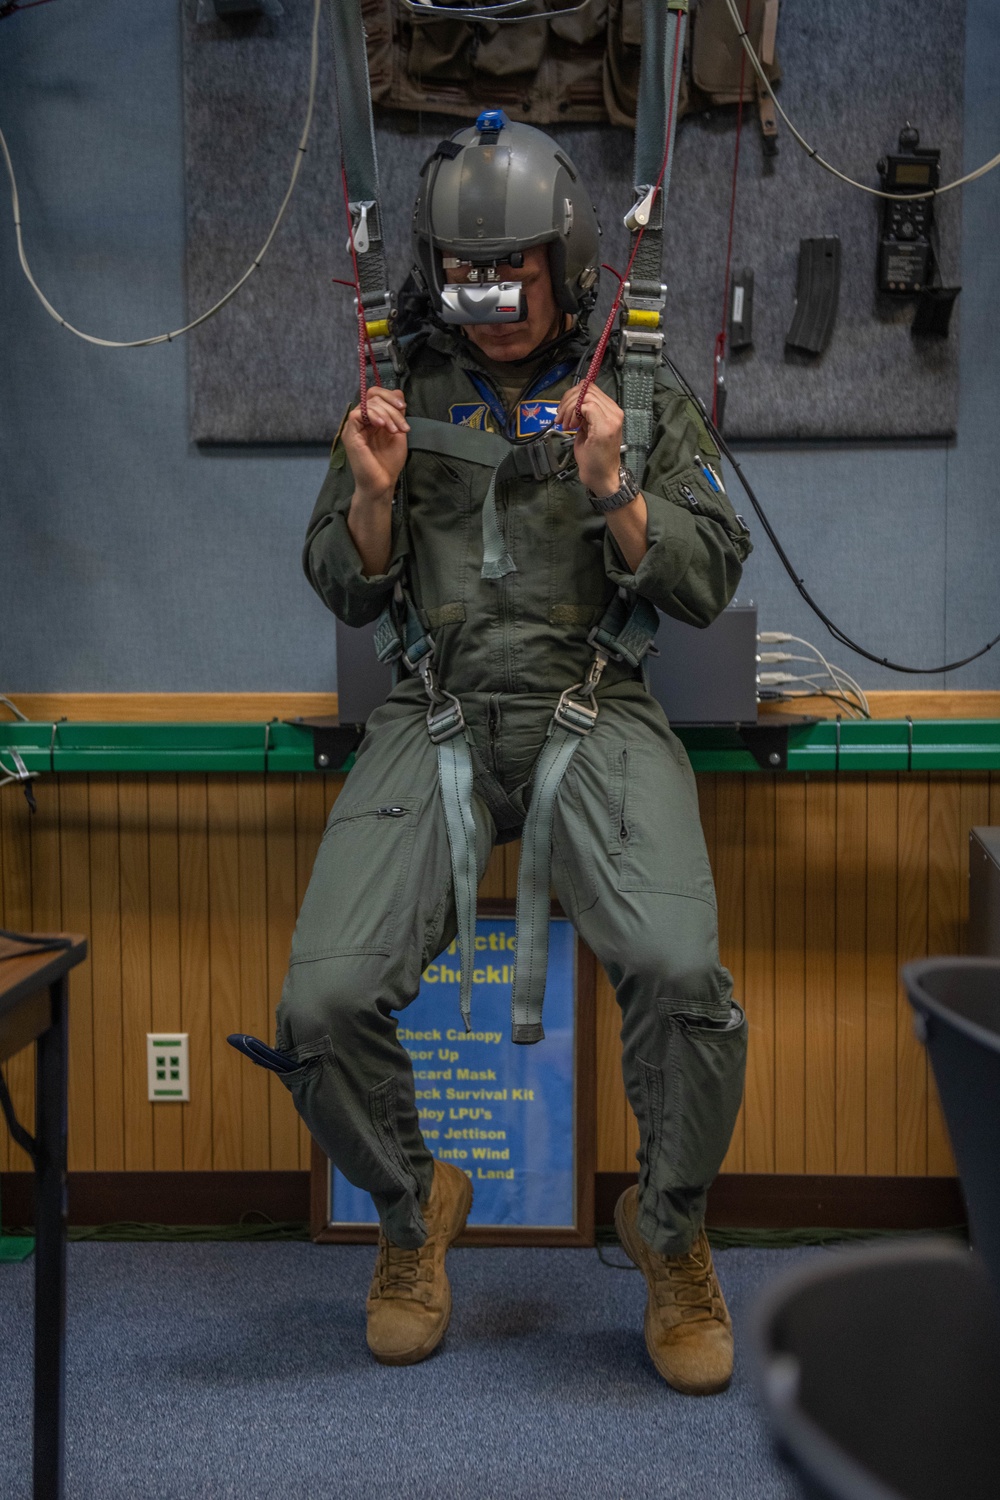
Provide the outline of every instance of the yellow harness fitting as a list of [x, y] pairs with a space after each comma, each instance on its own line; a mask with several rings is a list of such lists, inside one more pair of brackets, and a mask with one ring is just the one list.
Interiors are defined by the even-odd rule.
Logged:
[[658, 311], [653, 311], [633, 309], [629, 311], [626, 326], [633, 327], [658, 328], [660, 324], [660, 315]]

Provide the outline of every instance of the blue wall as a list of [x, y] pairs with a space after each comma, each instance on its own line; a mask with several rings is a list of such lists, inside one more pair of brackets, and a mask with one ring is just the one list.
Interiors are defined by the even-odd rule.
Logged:
[[[0, 377], [0, 691], [311, 691], [335, 687], [333, 621], [306, 586], [298, 561], [301, 536], [324, 471], [324, 454], [314, 451], [197, 451], [187, 440], [186, 362], [183, 344], [120, 352], [95, 350], [68, 335], [44, 314], [17, 269], [10, 214], [0, 209], [0, 318], [5, 356]], [[0, 116], [18, 175], [27, 251], [41, 286], [67, 319], [104, 337], [135, 338], [180, 325], [184, 316], [180, 29], [176, 6], [111, 0], [59, 0], [0, 22]], [[831, 615], [879, 652], [921, 665], [968, 652], [1000, 628], [1000, 530], [992, 509], [999, 444], [1000, 343], [996, 308], [1000, 172], [965, 192], [960, 417], [957, 443], [746, 449], [740, 457], [800, 571]], [[946, 685], [943, 677], [908, 679], [861, 662], [831, 642], [798, 598], [760, 534], [740, 597], [758, 601], [763, 625], [810, 637], [869, 687]], [[967, 0], [966, 164], [978, 165], [1000, 144], [1000, 37], [991, 0]], [[1000, 650], [946, 680], [951, 687], [1000, 687]]]

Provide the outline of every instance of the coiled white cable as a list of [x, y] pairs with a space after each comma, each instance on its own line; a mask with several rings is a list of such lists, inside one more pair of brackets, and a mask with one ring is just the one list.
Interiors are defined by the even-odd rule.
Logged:
[[951, 182], [922, 193], [891, 193], [856, 181], [824, 159], [817, 150], [808, 143], [789, 118], [774, 93], [761, 61], [754, 49], [737, 7], [736, 0], [726, 0], [726, 6], [747, 56], [764, 90], [796, 141], [817, 164], [844, 183], [870, 195], [885, 199], [909, 201], [935, 197], [976, 180], [1000, 165], [1000, 152], [978, 168]]
[[74, 326], [56, 310], [40, 288], [30, 268], [23, 244], [19, 199], [13, 166], [5, 137], [0, 129], [0, 146], [10, 183], [14, 223], [19, 261], [24, 274], [42, 305], [52, 318], [73, 335], [99, 347], [119, 349], [147, 347], [172, 341], [206, 322], [230, 302], [258, 268], [270, 247], [284, 216], [296, 185], [310, 134], [314, 108], [318, 67], [319, 25], [323, 0], [314, 0], [308, 100], [304, 126], [299, 142], [288, 187], [265, 241], [247, 269], [234, 285], [209, 309], [189, 323], [173, 331], [137, 340], [125, 341], [108, 340], [84, 332]]

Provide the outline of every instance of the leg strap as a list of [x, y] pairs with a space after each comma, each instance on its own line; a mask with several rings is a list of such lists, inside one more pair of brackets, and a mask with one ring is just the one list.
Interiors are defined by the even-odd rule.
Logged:
[[457, 733], [438, 744], [438, 773], [450, 849], [459, 946], [461, 958], [460, 1009], [466, 1030], [471, 1030], [471, 993], [475, 946], [476, 900], [478, 877], [476, 850], [476, 830], [473, 809], [473, 768], [469, 746], [463, 733]]
[[583, 737], [580, 732], [556, 726], [550, 734], [536, 766], [531, 802], [523, 833], [518, 876], [516, 914], [516, 956], [512, 1003], [512, 1040], [516, 1043], [533, 1043], [543, 1039], [542, 1012], [547, 970], [552, 826], [555, 799], [564, 774]]

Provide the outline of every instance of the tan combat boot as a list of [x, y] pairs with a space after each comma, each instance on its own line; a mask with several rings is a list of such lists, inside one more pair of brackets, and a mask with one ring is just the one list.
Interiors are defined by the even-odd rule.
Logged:
[[730, 1381], [733, 1363], [732, 1323], [714, 1270], [709, 1242], [703, 1228], [689, 1253], [674, 1258], [658, 1254], [647, 1243], [638, 1230], [638, 1186], [627, 1189], [616, 1204], [615, 1223], [619, 1239], [628, 1256], [645, 1275], [648, 1289], [644, 1328], [647, 1349], [657, 1371], [675, 1389], [689, 1395], [707, 1395], [723, 1391]]
[[378, 1362], [393, 1365], [410, 1365], [425, 1359], [441, 1342], [451, 1316], [451, 1291], [445, 1268], [445, 1254], [464, 1227], [472, 1202], [472, 1183], [465, 1173], [448, 1163], [435, 1160], [432, 1190], [423, 1211], [428, 1233], [424, 1244], [416, 1250], [397, 1247], [380, 1234], [377, 1261], [367, 1301], [367, 1343]]

